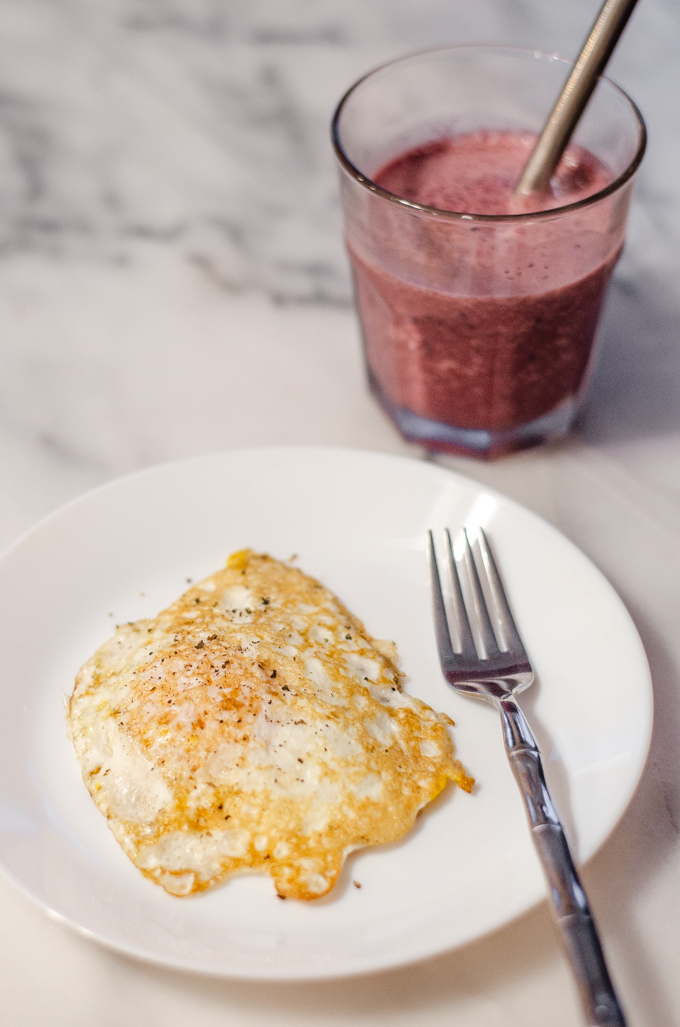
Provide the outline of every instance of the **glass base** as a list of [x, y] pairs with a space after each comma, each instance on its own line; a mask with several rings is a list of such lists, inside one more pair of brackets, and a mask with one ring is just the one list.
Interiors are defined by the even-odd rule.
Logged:
[[380, 388], [373, 375], [369, 375], [371, 390], [405, 439], [424, 446], [430, 451], [445, 452], [485, 459], [489, 459], [518, 450], [535, 446], [550, 440], [564, 436], [569, 430], [577, 411], [576, 397], [570, 397], [550, 412], [533, 421], [514, 428], [501, 431], [491, 431], [480, 429], [461, 428], [427, 418], [394, 404]]

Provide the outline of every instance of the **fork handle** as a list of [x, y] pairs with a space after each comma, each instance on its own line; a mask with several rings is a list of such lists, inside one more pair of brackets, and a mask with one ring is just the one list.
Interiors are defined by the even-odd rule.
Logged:
[[533, 838], [549, 887], [553, 916], [576, 981], [586, 1023], [590, 1027], [626, 1027], [626, 1022], [609, 976], [602, 948], [586, 895], [573, 862], [565, 834], [547, 787], [539, 750], [526, 718], [512, 697], [499, 700], [506, 751], [515, 777], [523, 797]]

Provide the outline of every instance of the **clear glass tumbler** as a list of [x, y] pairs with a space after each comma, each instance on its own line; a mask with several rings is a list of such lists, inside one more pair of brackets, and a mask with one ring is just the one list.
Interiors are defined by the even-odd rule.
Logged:
[[379, 170], [404, 153], [459, 134], [483, 131], [539, 132], [570, 70], [570, 62], [534, 51], [492, 46], [462, 46], [424, 52], [401, 58], [364, 76], [342, 98], [332, 122], [333, 141], [339, 163], [346, 234], [371, 388], [404, 437], [433, 449], [489, 458], [563, 434], [569, 428], [586, 384], [607, 282], [622, 250], [633, 181], [645, 149], [646, 131], [638, 110], [625, 93], [607, 79], [601, 79], [572, 140], [595, 156], [610, 172], [609, 184], [584, 200], [545, 210], [499, 215], [485, 215], [427, 207], [388, 191], [372, 180]]

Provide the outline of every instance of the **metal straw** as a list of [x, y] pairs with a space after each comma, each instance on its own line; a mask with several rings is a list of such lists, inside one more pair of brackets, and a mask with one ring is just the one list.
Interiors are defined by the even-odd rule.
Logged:
[[514, 190], [514, 196], [527, 195], [535, 191], [545, 191], [579, 120], [628, 20], [637, 0], [606, 0], [575, 64], [548, 119]]

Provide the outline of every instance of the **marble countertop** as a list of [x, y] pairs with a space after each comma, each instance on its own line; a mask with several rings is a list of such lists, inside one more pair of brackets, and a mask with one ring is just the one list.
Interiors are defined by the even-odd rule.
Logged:
[[[399, 439], [365, 389], [327, 125], [337, 97], [365, 70], [404, 51], [450, 42], [501, 41], [574, 55], [598, 9], [594, 0], [475, 0], [249, 0], [2, 0], [0, 24], [0, 546], [61, 503], [111, 478], [161, 461], [227, 447], [277, 443], [335, 444], [423, 457]], [[644, 0], [612, 61], [611, 76], [635, 98], [647, 120], [651, 143], [638, 179], [626, 252], [617, 269], [605, 317], [600, 358], [580, 428], [564, 443], [487, 464], [445, 457], [440, 462], [510, 495], [555, 524], [593, 559], [623, 596], [646, 646], [655, 684], [656, 720], [650, 757], [641, 785], [619, 827], [582, 872], [631, 1021], [637, 1027], [680, 1026], [680, 745], [680, 201], [679, 10], [674, 0]], [[487, 938], [421, 965], [354, 981], [288, 986], [209, 980], [146, 966], [101, 949], [54, 923], [0, 878], [0, 1006], [5, 1024], [76, 1027], [120, 1023], [256, 1026], [445, 1024], [451, 1027], [575, 1027], [580, 1021], [569, 976], [543, 905]]]

